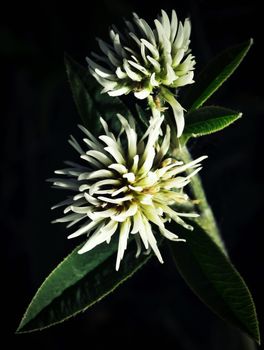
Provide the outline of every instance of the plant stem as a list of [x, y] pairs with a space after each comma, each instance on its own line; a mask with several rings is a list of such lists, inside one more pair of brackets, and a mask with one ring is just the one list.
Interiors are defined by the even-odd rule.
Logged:
[[[191, 178], [190, 186], [191, 190], [194, 197], [197, 202], [197, 206], [200, 212], [200, 216], [197, 221], [204, 229], [208, 234], [221, 249], [226, 255], [227, 253], [222, 239], [215, 219], [211, 208], [207, 200], [206, 195], [203, 188], [201, 180], [198, 174], [197, 174]], [[188, 147], [182, 147], [179, 155], [179, 149], [176, 154], [186, 163], [191, 162], [192, 158], [187, 148]], [[186, 173], [191, 172], [191, 169]]]

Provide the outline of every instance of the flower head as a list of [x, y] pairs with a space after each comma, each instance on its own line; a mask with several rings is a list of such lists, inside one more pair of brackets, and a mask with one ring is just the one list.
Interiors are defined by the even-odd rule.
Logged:
[[152, 29], [146, 21], [134, 14], [133, 19], [133, 23], [129, 21], [125, 21], [126, 25], [126, 29], [120, 32], [114, 25], [110, 31], [110, 36], [111, 44], [106, 43], [98, 38], [98, 42], [103, 55], [91, 53], [97, 62], [87, 57], [89, 68], [91, 73], [104, 88], [102, 92], [106, 92], [111, 96], [117, 96], [133, 92], [136, 98], [142, 99], [149, 97], [152, 109], [155, 114], [160, 108], [159, 103], [155, 103], [155, 96], [160, 96], [171, 105], [176, 121], [178, 138], [181, 136], [184, 126], [184, 122], [183, 109], [172, 93], [168, 88], [178, 88], [193, 83], [193, 72], [195, 61], [189, 49], [191, 27], [189, 19], [185, 19], [184, 24], [178, 21], [176, 13], [173, 9], [170, 19], [164, 10], [159, 18], [154, 20], [155, 28]]
[[[207, 157], [201, 157], [187, 164], [181, 162], [168, 156], [168, 152], [170, 144], [170, 129], [168, 125], [164, 139], [159, 141], [160, 129], [163, 117], [153, 118], [149, 127], [144, 135], [139, 140], [133, 120], [128, 121], [122, 116], [118, 115], [121, 126], [121, 131], [117, 137], [109, 130], [106, 122], [101, 119], [104, 130], [104, 134], [97, 139], [85, 127], [79, 126], [86, 136], [83, 140], [88, 150], [83, 150], [77, 141], [72, 137], [69, 141], [79, 154], [83, 164], [67, 162], [68, 168], [54, 172], [67, 177], [62, 179], [51, 179], [56, 187], [74, 191], [76, 193], [54, 207], [66, 206], [64, 210], [64, 216], [54, 222], [69, 222], [68, 227], [81, 223], [80, 227], [67, 238], [71, 238], [83, 235], [87, 236], [86, 242], [79, 252], [84, 253], [104, 242], [109, 243], [113, 235], [119, 235], [119, 240], [116, 267], [117, 271], [127, 246], [128, 239], [131, 234], [135, 238], [137, 245], [137, 257], [141, 251], [141, 241], [147, 251], [153, 250], [161, 263], [163, 262], [156, 240], [153, 229], [158, 229], [161, 234], [171, 240], [177, 241], [181, 239], [165, 227], [166, 221], [172, 220], [188, 229], [193, 228], [184, 222], [182, 217], [196, 217], [196, 213], [184, 213], [176, 211], [174, 207], [178, 204], [189, 200], [183, 189], [189, 182], [191, 177], [201, 169], [199, 162]], [[183, 175], [186, 169], [194, 169], [189, 176]]]

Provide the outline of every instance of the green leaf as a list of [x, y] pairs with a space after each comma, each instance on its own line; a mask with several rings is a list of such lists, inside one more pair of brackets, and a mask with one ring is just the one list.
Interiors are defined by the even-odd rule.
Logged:
[[241, 117], [243, 114], [226, 108], [214, 106], [209, 106], [207, 107], [202, 107], [196, 110], [192, 111], [187, 114], [185, 120], [186, 122], [183, 136], [183, 139], [187, 140], [191, 137], [197, 137], [207, 135], [221, 130], [225, 128]]
[[109, 245], [105, 243], [82, 255], [76, 253], [80, 248], [79, 246], [59, 264], [46, 279], [37, 292], [29, 306], [18, 328], [17, 332], [29, 332], [43, 329], [63, 321], [85, 310], [117, 288], [120, 284], [133, 275], [150, 257], [142, 254], [139, 258], [135, 258], [135, 248], [131, 242], [122, 261], [119, 271], [115, 271], [115, 266], [117, 243], [112, 241]]
[[[257, 342], [260, 343], [260, 337], [256, 312], [254, 303], [251, 294], [244, 281], [227, 257], [214, 242], [203, 228], [193, 221], [194, 231], [191, 232], [180, 230], [180, 237], [186, 239], [186, 244], [183, 245], [175, 243], [170, 243], [171, 250], [178, 269], [185, 280], [190, 287], [205, 304], [220, 317], [247, 334]], [[177, 235], [179, 231], [179, 226], [177, 226]]]
[[70, 56], [65, 54], [65, 62], [66, 70], [75, 103], [83, 123], [87, 127], [91, 130], [95, 131], [100, 128], [99, 122], [99, 118], [102, 117], [107, 120], [117, 120], [116, 115], [118, 113], [127, 116], [131, 113], [118, 97], [111, 97], [107, 94], [101, 94], [102, 87], [97, 82], [89, 73], [88, 68], [84, 68], [78, 63], [73, 60]]
[[195, 83], [189, 87], [186, 93], [183, 97], [183, 101], [182, 105], [188, 110], [193, 110], [198, 108], [203, 105], [206, 100], [229, 78], [243, 60], [253, 43], [253, 38], [243, 43], [230, 48], [221, 53], [208, 64], [205, 68], [195, 79]]

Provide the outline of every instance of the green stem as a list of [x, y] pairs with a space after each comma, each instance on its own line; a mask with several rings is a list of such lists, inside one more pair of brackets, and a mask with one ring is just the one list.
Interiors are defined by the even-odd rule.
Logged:
[[[199, 174], [192, 177], [190, 185], [191, 190], [194, 197], [197, 202], [198, 207], [200, 212], [200, 216], [197, 220], [198, 224], [204, 228], [204, 229], [221, 249], [223, 251], [227, 254], [226, 250], [219, 231], [218, 227], [211, 208], [207, 200]], [[191, 162], [192, 158], [187, 148], [188, 147], [182, 147], [180, 151], [180, 158], [186, 163]]]

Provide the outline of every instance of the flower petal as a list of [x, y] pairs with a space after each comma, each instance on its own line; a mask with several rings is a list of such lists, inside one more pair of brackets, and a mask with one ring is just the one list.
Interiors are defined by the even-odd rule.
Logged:
[[124, 253], [127, 247], [127, 243], [130, 230], [131, 223], [130, 219], [128, 219], [122, 223], [120, 229], [119, 240], [117, 256], [116, 265], [116, 271], [118, 271], [120, 266], [120, 261], [123, 259]]

